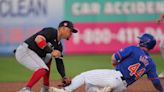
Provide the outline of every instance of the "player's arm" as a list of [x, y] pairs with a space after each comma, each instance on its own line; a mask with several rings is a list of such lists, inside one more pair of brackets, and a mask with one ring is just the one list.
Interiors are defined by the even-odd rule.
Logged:
[[58, 71], [62, 78], [62, 82], [63, 84], [57, 86], [62, 86], [63, 87], [67, 86], [71, 84], [71, 78], [67, 76], [66, 77], [64, 63], [63, 64], [63, 59], [59, 58], [55, 58], [56, 62], [57, 67], [56, 65]]
[[112, 55], [111, 62], [114, 68], [120, 61], [121, 61], [122, 57], [120, 54], [120, 51], [117, 52]]
[[[59, 58], [55, 58], [56, 64], [57, 69], [62, 78], [64, 78], [66, 76], [65, 71], [65, 69], [63, 61], [63, 56], [62, 54]], [[54, 49], [57, 49], [61, 52], [63, 52], [63, 46], [61, 42], [60, 41], [60, 45], [59, 43], [58, 46]]]
[[152, 81], [154, 87], [160, 92], [164, 92], [162, 85], [159, 78], [154, 79], [150, 80]]
[[57, 58], [61, 56], [61, 52], [59, 50], [55, 50], [53, 49], [47, 44], [46, 39], [43, 35], [37, 35], [35, 39], [35, 41], [38, 47], [41, 49], [45, 50], [47, 53], [51, 53], [53, 57], [56, 57]]
[[116, 52], [112, 55], [111, 62], [114, 67], [125, 58], [131, 54], [131, 48], [133, 47], [129, 47], [122, 49]]
[[[42, 35], [37, 35], [35, 39], [35, 41], [38, 47], [42, 49], [45, 49], [46, 46], [48, 46], [46, 40], [46, 38]], [[52, 52], [52, 49], [50, 48], [46, 51], [50, 52]], [[49, 51], [49, 50], [50, 50], [51, 51]]]
[[151, 70], [148, 71], [147, 74], [149, 81], [150, 79], [152, 83], [155, 88], [160, 92], [164, 92], [164, 90], [161, 83], [159, 78], [158, 77], [156, 70], [156, 66], [157, 65], [153, 64], [152, 63]]
[[111, 60], [112, 66], [115, 67], [118, 63], [118, 62], [115, 57], [115, 54], [113, 54]]
[[[56, 63], [57, 67], [56, 65], [58, 71], [62, 78], [62, 83], [64, 84], [60, 85], [60, 86], [64, 87], [70, 85], [71, 83], [71, 78], [67, 76], [66, 77], [65, 70], [65, 69], [63, 61], [63, 55], [60, 56], [62, 57], [56, 58], [55, 57]], [[62, 53], [63, 50], [63, 47], [61, 42], [58, 46], [58, 51], [59, 49]]]
[[62, 78], [64, 78], [66, 76], [65, 71], [64, 62], [63, 64], [63, 59], [59, 58], [55, 58], [56, 62], [56, 66], [58, 71]]

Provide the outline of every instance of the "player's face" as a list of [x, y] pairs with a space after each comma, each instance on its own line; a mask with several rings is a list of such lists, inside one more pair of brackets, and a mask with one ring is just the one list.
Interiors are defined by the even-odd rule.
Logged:
[[65, 27], [64, 30], [64, 36], [63, 34], [64, 39], [70, 40], [68, 39], [71, 37], [72, 33], [71, 29], [67, 27]]

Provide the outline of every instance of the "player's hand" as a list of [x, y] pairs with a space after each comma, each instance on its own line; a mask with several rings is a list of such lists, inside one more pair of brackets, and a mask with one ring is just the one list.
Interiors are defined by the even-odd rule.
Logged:
[[71, 78], [66, 76], [62, 79], [63, 87], [67, 86], [71, 84]]
[[53, 50], [51, 53], [53, 57], [58, 58], [61, 56], [61, 52], [58, 50]]
[[111, 63], [113, 67], [114, 68], [115, 68], [117, 64], [112, 61], [111, 62]]

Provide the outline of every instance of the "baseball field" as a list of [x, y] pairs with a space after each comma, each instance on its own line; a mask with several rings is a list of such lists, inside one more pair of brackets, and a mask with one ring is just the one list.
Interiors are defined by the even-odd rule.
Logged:
[[[32, 73], [33, 72], [27, 69], [23, 66], [18, 63], [14, 57], [0, 57], [0, 92], [14, 92], [19, 90], [20, 88], [24, 86], [27, 80], [28, 80]], [[73, 77], [81, 72], [93, 69], [106, 69], [110, 68], [111, 69], [112, 67], [110, 63], [110, 61], [111, 55], [104, 54], [106, 55], [66, 55], [64, 59], [65, 66], [66, 70], [66, 74], [70, 76], [71, 77]], [[152, 85], [151, 84], [146, 78], [142, 78], [142, 79], [135, 83], [133, 85], [128, 88], [127, 92], [156, 92]], [[56, 68], [55, 62], [53, 59], [53, 62], [51, 66], [51, 84], [52, 86], [56, 86], [58, 81], [56, 80], [60, 80], [60, 76], [57, 71]], [[153, 54], [152, 56], [157, 66], [157, 70], [158, 74], [164, 70], [163, 65], [164, 67], [164, 61], [160, 55], [161, 54]], [[34, 86], [33, 90], [36, 92], [40, 89], [42, 80]], [[84, 91], [84, 87], [81, 87], [81, 88], [76, 91], [78, 92], [82, 92]], [[164, 83], [164, 81], [162, 78], [162, 83]]]

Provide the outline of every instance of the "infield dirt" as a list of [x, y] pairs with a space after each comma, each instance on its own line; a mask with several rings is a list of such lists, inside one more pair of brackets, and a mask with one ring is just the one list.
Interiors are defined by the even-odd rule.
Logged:
[[[153, 86], [150, 81], [146, 78], [143, 78], [139, 80], [130, 86], [129, 86], [125, 92], [157, 92], [157, 91]], [[2, 82], [4, 83], [0, 83], [0, 92], [16, 92], [20, 90], [26, 83], [24, 82], [16, 82], [8, 83]], [[42, 81], [40, 81], [33, 87], [33, 91], [36, 92], [40, 92], [40, 88], [42, 87]], [[84, 86], [81, 86], [81, 87], [75, 90], [74, 92], [85, 92], [84, 90]], [[56, 86], [61, 82], [59, 81], [51, 81], [50, 84], [52, 86]], [[164, 86], [164, 78], [161, 78], [161, 81]]]

